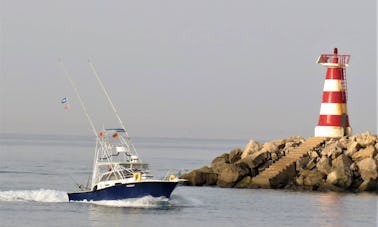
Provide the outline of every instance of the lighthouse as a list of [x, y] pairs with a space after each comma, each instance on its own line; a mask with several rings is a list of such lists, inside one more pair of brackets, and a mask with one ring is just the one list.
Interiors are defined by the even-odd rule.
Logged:
[[347, 84], [345, 71], [350, 59], [350, 55], [338, 55], [338, 48], [334, 48], [334, 54], [321, 54], [317, 61], [317, 63], [327, 67], [327, 68], [321, 103], [319, 120], [317, 125], [315, 128], [315, 137], [341, 137], [347, 135], [351, 135], [352, 131], [349, 121], [347, 110]]

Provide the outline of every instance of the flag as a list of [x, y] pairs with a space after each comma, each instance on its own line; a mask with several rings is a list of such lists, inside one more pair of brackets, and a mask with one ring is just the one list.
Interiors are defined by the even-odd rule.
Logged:
[[70, 110], [70, 105], [69, 105], [67, 97], [65, 97], [61, 99], [61, 104], [64, 104], [64, 109], [68, 110], [69, 108]]
[[66, 104], [68, 101], [67, 97], [65, 97], [61, 99], [61, 104]]

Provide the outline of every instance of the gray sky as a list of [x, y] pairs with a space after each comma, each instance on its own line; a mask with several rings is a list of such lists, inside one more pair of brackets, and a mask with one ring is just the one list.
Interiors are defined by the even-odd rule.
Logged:
[[[63, 58], [76, 82], [97, 127], [114, 127], [115, 119], [87, 63], [88, 58], [94, 62], [131, 136], [140, 136], [212, 138], [271, 139], [297, 135], [312, 137], [318, 120], [323, 86], [326, 69], [314, 62], [321, 53], [331, 53], [334, 47], [339, 47], [339, 53], [352, 55], [350, 66], [347, 70], [349, 95], [348, 106], [351, 125], [355, 133], [370, 131], [376, 133], [377, 119], [377, 1], [333, 0], [303, 1], [299, 0], [279, 1], [221, 1], [194, 0], [190, 1], [101, 1], [97, 0], [63, 1], [35, 0], [31, 1], [1, 0], [1, 91], [0, 132], [50, 133], [87, 135], [91, 133], [88, 123], [58, 61], [59, 56]], [[72, 108], [68, 111], [64, 110], [59, 99], [68, 96]]]

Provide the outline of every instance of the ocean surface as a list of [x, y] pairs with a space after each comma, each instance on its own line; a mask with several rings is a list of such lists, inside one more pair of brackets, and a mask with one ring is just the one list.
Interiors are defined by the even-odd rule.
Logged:
[[[148, 197], [130, 200], [95, 202], [68, 202], [66, 192], [75, 191], [77, 182], [86, 184], [92, 168], [94, 141], [93, 137], [77, 136], [10, 134], [2, 133], [0, 137], [0, 226], [169, 226], [336, 226], [377, 226], [377, 216], [378, 196], [374, 193], [346, 194], [340, 193], [298, 192], [282, 190], [244, 189], [229, 189], [213, 187], [194, 187], [180, 186], [175, 189], [170, 200], [163, 198], [156, 199]], [[209, 164], [213, 158], [236, 147], [243, 147], [248, 141], [234, 140], [157, 138], [135, 138], [134, 143], [139, 154], [143, 161], [148, 162], [156, 177], [164, 176], [169, 170], [192, 170]]]

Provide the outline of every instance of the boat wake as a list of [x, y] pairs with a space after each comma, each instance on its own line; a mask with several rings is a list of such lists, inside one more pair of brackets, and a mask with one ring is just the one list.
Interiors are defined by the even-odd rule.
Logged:
[[88, 201], [83, 201], [81, 202], [95, 204], [97, 205], [113, 207], [142, 208], [167, 208], [171, 206], [171, 205], [168, 198], [162, 197], [158, 197], [158, 198], [150, 196], [144, 196], [146, 197], [129, 199], [119, 200], [112, 200], [94, 201], [86, 202]]
[[0, 191], [0, 201], [25, 201], [44, 202], [68, 202], [68, 197], [66, 192], [54, 190], [44, 189], [41, 189], [37, 190], [26, 190], [4, 191]]
[[[15, 202], [44, 202], [51, 203], [68, 202], [68, 197], [66, 192], [54, 190], [44, 189], [40, 189], [38, 190], [18, 190], [4, 191], [0, 191], [0, 201]], [[162, 208], [171, 206], [168, 198], [162, 197], [157, 198], [149, 196], [144, 196], [146, 197], [132, 199], [118, 200], [110, 201], [112, 200], [96, 201], [81, 201], [77, 203], [83, 203], [94, 204], [103, 206], [116, 207], [144, 208]]]
[[[198, 205], [198, 201], [193, 201], [185, 199], [179, 196], [173, 196], [171, 200], [164, 197], [160, 197], [144, 196], [146, 197], [132, 199], [118, 200], [91, 201], [79, 201], [73, 203], [84, 203], [110, 207], [138, 208], [168, 208], [194, 206]], [[38, 190], [20, 190], [0, 191], [0, 201], [11, 202], [40, 202], [53, 203], [68, 202], [68, 197], [66, 192], [62, 191], [53, 190], [47, 189], [40, 189]]]
[[203, 206], [204, 204], [201, 200], [196, 198], [190, 197], [186, 197], [179, 195], [173, 195], [170, 200], [169, 202], [172, 207], [177, 207], [175, 208], [182, 207], [196, 207]]

